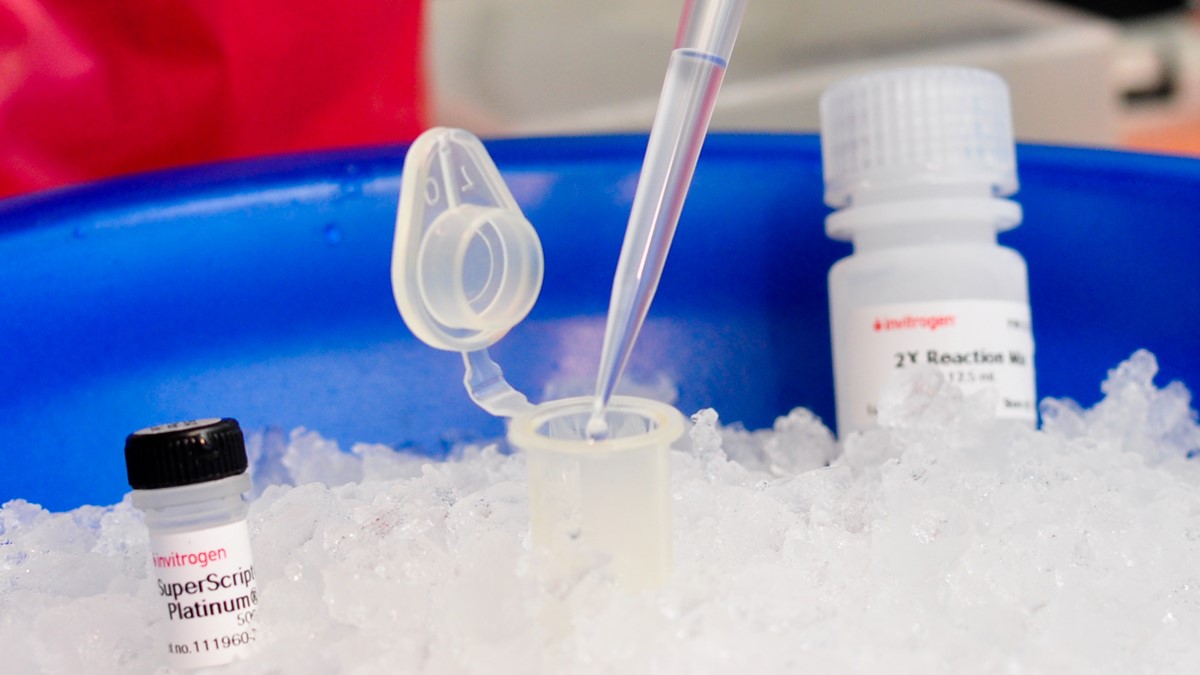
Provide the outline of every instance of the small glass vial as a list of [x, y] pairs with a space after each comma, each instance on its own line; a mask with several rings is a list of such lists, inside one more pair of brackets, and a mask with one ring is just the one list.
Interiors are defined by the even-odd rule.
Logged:
[[893, 70], [853, 78], [832, 85], [821, 98], [822, 148], [826, 203], [837, 210], [825, 220], [829, 237], [853, 242], [854, 253], [836, 263], [828, 274], [838, 430], [841, 436], [876, 425], [878, 393], [895, 372], [918, 367], [934, 367], [969, 394], [986, 387], [995, 388], [997, 416], [1036, 425], [1033, 349], [1026, 265], [1019, 253], [996, 244], [996, 233], [1020, 224], [1021, 206], [1005, 198], [1018, 190], [1008, 87], [1000, 77], [986, 71], [956, 67], [928, 67]]
[[127, 472], [132, 491], [132, 503], [143, 512], [149, 532], [152, 577], [156, 585], [156, 600], [165, 623], [162, 648], [171, 667], [185, 669], [224, 664], [250, 654], [256, 639], [255, 617], [258, 595], [246, 520], [247, 504], [241, 496], [251, 488], [243, 435], [236, 420], [214, 418], [154, 426], [128, 435], [125, 450]]

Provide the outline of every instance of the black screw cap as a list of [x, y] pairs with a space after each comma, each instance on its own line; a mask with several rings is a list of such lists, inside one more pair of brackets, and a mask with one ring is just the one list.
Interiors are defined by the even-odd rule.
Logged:
[[231, 418], [210, 418], [155, 426], [133, 432], [126, 438], [125, 457], [129, 485], [135, 489], [152, 489], [181, 486], [211, 481], [240, 474], [246, 470], [248, 465], [243, 434], [237, 421]]

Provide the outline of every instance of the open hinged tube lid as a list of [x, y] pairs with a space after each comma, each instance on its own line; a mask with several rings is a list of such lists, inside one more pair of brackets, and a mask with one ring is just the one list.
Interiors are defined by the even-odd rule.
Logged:
[[466, 370], [464, 383], [472, 399], [484, 410], [497, 417], [512, 417], [533, 407], [524, 395], [512, 388], [486, 350], [528, 315], [540, 293], [544, 264], [542, 248], [535, 230], [523, 214], [480, 140], [466, 130], [431, 128], [415, 140], [405, 157], [391, 266], [393, 295], [401, 315], [411, 331], [432, 348], [462, 352]]

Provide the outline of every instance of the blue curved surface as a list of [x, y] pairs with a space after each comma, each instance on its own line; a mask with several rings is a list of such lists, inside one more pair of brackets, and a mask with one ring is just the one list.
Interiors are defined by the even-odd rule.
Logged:
[[[117, 501], [125, 491], [123, 436], [139, 427], [171, 420], [222, 415], [238, 417], [247, 428], [308, 426], [342, 443], [381, 442], [437, 456], [462, 439], [499, 437], [503, 426], [472, 405], [461, 386], [462, 366], [458, 355], [430, 350], [411, 336], [394, 308], [389, 285], [389, 260], [403, 146], [236, 162], [138, 176], [0, 202], [0, 429], [3, 439], [0, 501], [20, 497], [57, 509]], [[759, 428], [798, 405], [832, 421], [833, 405], [825, 277], [830, 265], [850, 248], [825, 237], [819, 145], [811, 135], [717, 135], [708, 138], [655, 305], [630, 365], [634, 378], [663, 373], [679, 384], [679, 407], [686, 412], [713, 405], [725, 420]], [[1158, 354], [1166, 378], [1200, 384], [1200, 315], [1194, 297], [1199, 284], [1200, 161], [1092, 150], [1023, 146], [1018, 153], [1025, 224], [1000, 239], [1026, 255], [1031, 276], [1039, 395], [1069, 396], [1091, 404], [1106, 370], [1142, 346]], [[644, 136], [503, 140], [487, 145], [544, 243], [547, 271], [541, 298], [529, 318], [492, 351], [512, 382], [537, 400], [548, 383], [590, 383], [595, 373], [609, 289], [645, 144]]]

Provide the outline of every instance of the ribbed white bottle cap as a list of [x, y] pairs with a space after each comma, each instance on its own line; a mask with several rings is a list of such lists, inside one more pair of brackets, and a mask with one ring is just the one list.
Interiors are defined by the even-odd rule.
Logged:
[[1011, 195], [1018, 190], [1009, 94], [1005, 82], [994, 73], [965, 67], [921, 67], [892, 70], [861, 76], [835, 83], [823, 93], [820, 105], [822, 131], [821, 136], [826, 203], [835, 208], [847, 206], [869, 191], [917, 189], [930, 186], [986, 186], [997, 196]]

